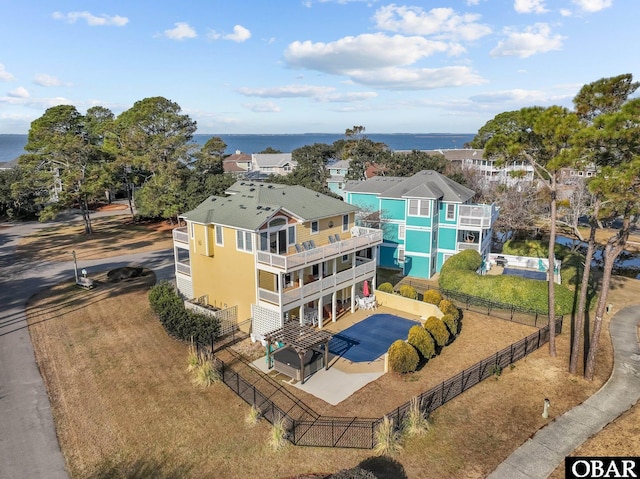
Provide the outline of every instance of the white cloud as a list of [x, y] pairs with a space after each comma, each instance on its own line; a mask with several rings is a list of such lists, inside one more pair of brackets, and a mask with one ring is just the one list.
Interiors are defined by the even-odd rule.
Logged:
[[494, 57], [505, 56], [517, 56], [521, 58], [526, 58], [536, 54], [561, 49], [565, 38], [560, 35], [552, 35], [549, 25], [545, 23], [539, 23], [532, 26], [526, 27], [524, 31], [520, 32], [507, 28], [505, 32], [507, 36], [506, 40], [501, 40], [496, 47], [489, 54]]
[[433, 41], [417, 36], [408, 37], [400, 35], [390, 36], [380, 33], [345, 37], [337, 41], [328, 43], [306, 41], [302, 42], [298, 41], [291, 43], [284, 52], [285, 59], [289, 65], [295, 68], [302, 68], [320, 71], [327, 73], [349, 75], [351, 71], [370, 70], [376, 70], [387, 67], [412, 64], [423, 58], [438, 53], [446, 53], [450, 47], [444, 42]]
[[452, 66], [440, 68], [389, 68], [379, 69], [374, 72], [366, 71], [353, 71], [350, 75], [355, 82], [364, 85], [377, 88], [393, 90], [424, 90], [440, 88], [478, 85], [486, 82], [482, 77], [466, 66]]
[[82, 12], [70, 12], [65, 14], [60, 12], [53, 12], [52, 17], [57, 20], [63, 20], [69, 23], [75, 23], [79, 20], [85, 20], [89, 26], [116, 26], [120, 27], [124, 26], [129, 22], [128, 18], [117, 15], [111, 16], [104, 14], [98, 16], [94, 15], [89, 12], [84, 11]]
[[266, 103], [244, 104], [243, 107], [248, 109], [253, 112], [257, 113], [280, 112], [281, 110], [279, 106], [272, 102], [264, 102]]
[[58, 86], [62, 85], [59, 79], [53, 76], [45, 74], [37, 74], [34, 79], [35, 84], [45, 87]]
[[575, 4], [582, 10], [590, 13], [597, 12], [610, 7], [613, 5], [613, 0], [572, 0], [574, 4]]
[[349, 93], [335, 93], [327, 95], [317, 97], [316, 100], [320, 102], [343, 103], [349, 103], [360, 102], [368, 100], [376, 97], [379, 95], [375, 92], [351, 92]]
[[418, 61], [436, 53], [450, 53], [456, 49], [458, 45], [450, 45], [445, 42], [431, 41], [419, 36], [408, 37], [400, 35], [390, 36], [379, 34], [365, 34], [355, 37], [346, 37], [334, 42], [328, 43], [297, 42], [291, 43], [285, 51], [285, 59], [291, 67], [308, 69], [336, 75], [344, 75], [350, 78], [354, 83], [381, 88], [409, 90], [428, 89], [452, 86], [484, 84], [484, 79], [468, 67], [456, 66], [441, 68], [410, 68]]
[[566, 17], [568, 17], [572, 15], [572, 14], [571, 10], [562, 8], [564, 9], [562, 9], [559, 10], [561, 16]]
[[15, 78], [14, 77], [10, 72], [6, 71], [4, 64], [0, 64], [0, 80], [5, 81], [11, 81]]
[[188, 23], [184, 22], [174, 22], [175, 28], [166, 30], [164, 32], [164, 36], [170, 39], [180, 41], [189, 38], [193, 38], [197, 37], [197, 33]]
[[392, 4], [378, 9], [374, 17], [378, 29], [413, 35], [433, 36], [437, 39], [468, 41], [473, 41], [490, 34], [492, 30], [489, 26], [478, 23], [481, 15], [475, 14], [457, 14], [452, 8], [435, 8], [427, 12], [419, 7], [409, 7]]
[[479, 5], [480, 1], [481, 0], [467, 0], [467, 2], [466, 2], [468, 6], [474, 6]]
[[224, 36], [225, 39], [234, 41], [239, 43], [243, 42], [247, 40], [251, 37], [251, 32], [243, 26], [239, 25], [235, 25], [232, 34], [228, 34]]
[[515, 0], [514, 4], [514, 8], [517, 13], [534, 13], [539, 14], [548, 12], [549, 11], [545, 8], [545, 4], [544, 0]]
[[286, 98], [309, 97], [316, 97], [322, 95], [326, 95], [335, 90], [334, 88], [328, 87], [323, 87], [308, 85], [287, 85], [287, 86], [268, 88], [253, 88], [243, 87], [236, 90], [240, 93], [246, 96], [252, 96], [266, 98]]
[[30, 95], [27, 89], [23, 87], [19, 87], [15, 89], [9, 92], [8, 91], [8, 96], [15, 98], [20, 98], [25, 99], [29, 97]]

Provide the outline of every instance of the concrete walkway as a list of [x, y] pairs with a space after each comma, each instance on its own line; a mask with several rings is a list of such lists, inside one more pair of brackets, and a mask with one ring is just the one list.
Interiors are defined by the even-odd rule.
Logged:
[[[38, 223], [25, 223], [13, 225], [0, 225], [0, 327], [0, 479], [30, 478], [64, 479], [69, 478], [57, 438], [48, 396], [36, 362], [25, 315], [25, 304], [32, 295], [45, 288], [63, 281], [73, 281], [73, 261], [66, 262], [33, 264], [18, 261], [15, 256], [15, 248], [20, 238], [36, 229], [51, 225]], [[174, 279], [173, 250], [166, 250], [78, 263], [78, 267], [98, 272], [130, 264], [142, 264], [154, 271], [159, 279]]]
[[575, 407], [541, 429], [530, 439], [513, 452], [488, 478], [493, 479], [545, 479], [578, 447], [634, 405], [640, 397], [640, 346], [637, 327], [640, 322], [640, 306], [631, 306], [620, 311], [612, 319], [609, 327], [614, 350], [614, 365], [612, 375], [599, 391], [580, 405]]

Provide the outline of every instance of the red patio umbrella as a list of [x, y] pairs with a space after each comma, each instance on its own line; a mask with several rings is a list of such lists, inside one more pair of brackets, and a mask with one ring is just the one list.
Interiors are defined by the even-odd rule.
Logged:
[[369, 285], [367, 280], [365, 280], [363, 286], [363, 295], [366, 297], [368, 297], [370, 293], [369, 289]]

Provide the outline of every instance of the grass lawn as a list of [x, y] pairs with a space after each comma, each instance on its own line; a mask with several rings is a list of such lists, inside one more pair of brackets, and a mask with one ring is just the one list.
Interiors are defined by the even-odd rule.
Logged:
[[92, 219], [94, 233], [90, 236], [84, 233], [83, 221], [59, 222], [38, 230], [28, 237], [22, 238], [16, 250], [16, 255], [34, 262], [47, 261], [69, 261], [71, 258], [70, 251], [75, 250], [79, 261], [105, 258], [129, 253], [161, 250], [172, 248], [172, 230], [174, 226], [170, 225], [166, 222], [153, 222], [133, 223], [130, 216], [113, 216]]
[[[310, 473], [329, 473], [354, 466], [373, 456], [373, 451], [289, 446], [274, 453], [267, 444], [270, 426], [263, 421], [251, 428], [244, 423], [250, 407], [221, 383], [202, 390], [192, 385], [190, 373], [186, 372], [187, 345], [169, 338], [149, 310], [146, 295], [155, 278], [151, 275], [113, 285], [98, 275], [99, 286], [90, 292], [65, 283], [32, 298], [27, 312], [37, 360], [48, 390], [62, 448], [72, 477], [166, 477], [285, 478]], [[591, 383], [567, 374], [569, 333], [558, 336], [558, 357], [549, 358], [546, 346], [504, 371], [499, 378], [486, 380], [433, 413], [431, 431], [423, 437], [408, 439], [394, 464], [395, 472], [378, 476], [397, 478], [399, 469], [409, 478], [446, 477], [483, 478], [540, 427], [595, 392], [610, 374], [612, 359], [610, 340], [605, 327], [596, 379]], [[439, 381], [438, 372], [425, 368], [415, 377], [400, 378], [388, 375], [363, 389], [358, 404], [345, 404], [345, 412], [370, 409], [372, 404], [422, 389], [420, 382]], [[465, 334], [479, 344], [501, 336], [503, 321], [492, 320], [484, 327], [463, 326], [462, 336], [450, 348], [463, 344]], [[615, 433], [637, 434], [637, 411], [620, 420]], [[454, 370], [462, 358], [447, 349], [438, 359], [442, 368]], [[541, 418], [543, 398], [551, 398], [551, 416], [547, 421]], [[608, 454], [626, 453], [607, 443]], [[337, 405], [332, 414], [343, 415]]]

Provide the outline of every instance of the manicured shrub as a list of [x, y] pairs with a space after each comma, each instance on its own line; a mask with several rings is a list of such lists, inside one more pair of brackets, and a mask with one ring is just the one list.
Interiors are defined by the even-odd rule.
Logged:
[[418, 295], [416, 290], [413, 286], [409, 285], [402, 285], [398, 290], [398, 292], [401, 296], [412, 299], [417, 299]]
[[408, 333], [408, 337], [407, 342], [415, 348], [423, 359], [427, 360], [435, 356], [435, 345], [433, 337], [422, 327], [420, 325], [416, 325], [411, 327]]
[[442, 347], [446, 345], [449, 339], [450, 335], [448, 330], [444, 322], [435, 316], [431, 316], [425, 321], [424, 327], [433, 337], [435, 341], [438, 346]]
[[442, 297], [439, 291], [435, 290], [427, 290], [423, 295], [423, 301], [430, 304], [437, 305], [442, 301]]
[[438, 305], [440, 311], [444, 314], [448, 314], [454, 316], [457, 321], [460, 316], [460, 312], [458, 308], [450, 301], [445, 299], [441, 301]]
[[388, 356], [389, 365], [391, 370], [402, 374], [415, 371], [419, 362], [419, 356], [416, 350], [413, 346], [402, 340], [397, 340], [389, 347]]
[[390, 282], [387, 282], [380, 284], [377, 289], [380, 291], [387, 293], [394, 293], [394, 287]]
[[457, 318], [450, 314], [445, 314], [441, 319], [445, 324], [451, 335], [454, 336], [458, 334], [459, 330], [459, 322]]
[[151, 288], [148, 297], [152, 309], [169, 335], [182, 340], [193, 340], [207, 344], [219, 336], [220, 322], [217, 318], [192, 312], [185, 309], [183, 301], [170, 283], [163, 281]]

